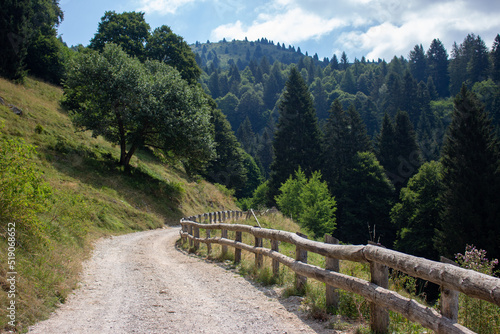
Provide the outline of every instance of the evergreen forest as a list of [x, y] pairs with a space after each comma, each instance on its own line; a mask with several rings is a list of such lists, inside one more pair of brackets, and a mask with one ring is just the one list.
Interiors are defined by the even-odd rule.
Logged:
[[345, 53], [322, 59], [292, 46], [262, 38], [256, 41], [238, 40], [188, 44], [166, 25], [152, 30], [141, 12], [105, 12], [89, 45], [67, 46], [57, 34], [57, 27], [64, 17], [57, 1], [39, 0], [30, 2], [6, 1], [0, 30], [13, 32], [1, 36], [0, 76], [22, 83], [27, 74], [64, 87], [63, 105], [69, 112], [75, 125], [120, 146], [122, 155], [118, 163], [126, 169], [133, 154], [146, 147], [167, 161], [181, 161], [189, 175], [222, 185], [231, 190], [243, 209], [275, 206], [288, 213], [318, 237], [329, 232], [345, 243], [365, 244], [369, 240], [408, 253], [433, 259], [441, 255], [453, 258], [469, 244], [485, 249], [490, 257], [500, 257], [500, 172], [498, 134], [500, 123], [500, 34], [490, 46], [472, 32], [447, 50], [437, 35], [427, 50], [418, 44], [404, 56], [395, 56], [391, 59], [352, 59]]

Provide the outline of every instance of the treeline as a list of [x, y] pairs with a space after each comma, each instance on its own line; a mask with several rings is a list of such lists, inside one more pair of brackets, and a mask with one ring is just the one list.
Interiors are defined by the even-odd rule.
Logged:
[[[227, 117], [242, 147], [255, 159], [266, 182], [257, 188], [251, 198], [239, 199], [243, 206], [278, 205], [319, 235], [325, 231], [322, 226], [327, 226], [344, 242], [363, 243], [370, 239], [409, 253], [435, 259], [440, 255], [453, 256], [464, 249], [466, 244], [474, 244], [499, 257], [500, 216], [495, 208], [500, 204], [492, 191], [498, 191], [497, 131], [500, 112], [500, 76], [500, 35], [489, 50], [479, 36], [470, 33], [461, 44], [455, 43], [450, 56], [439, 39], [434, 39], [426, 52], [420, 44], [409, 52], [408, 59], [396, 56], [388, 63], [382, 59], [372, 63], [365, 59], [350, 61], [346, 54], [321, 61], [315, 57], [301, 56], [296, 64], [283, 64], [275, 53], [271, 59], [262, 52], [259, 59], [244, 51], [234, 51], [236, 44], [248, 49], [249, 42], [221, 42], [227, 52], [218, 55], [215, 47], [199, 44], [193, 49], [211, 57], [199, 63], [203, 70], [201, 83]], [[328, 220], [317, 219], [317, 226], [305, 221], [298, 212], [286, 208], [301, 207], [300, 198], [299, 176], [304, 180], [323, 178], [335, 202], [335, 211], [326, 206], [324, 212], [336, 212]], [[242, 69], [241, 54], [252, 57]], [[261, 49], [278, 48], [267, 40]], [[231, 52], [236, 52], [235, 62], [229, 59]], [[287, 198], [296, 200], [288, 203], [282, 203]], [[324, 196], [319, 189], [315, 196]], [[483, 175], [476, 180], [472, 175]], [[481, 120], [467, 123], [476, 118]]]

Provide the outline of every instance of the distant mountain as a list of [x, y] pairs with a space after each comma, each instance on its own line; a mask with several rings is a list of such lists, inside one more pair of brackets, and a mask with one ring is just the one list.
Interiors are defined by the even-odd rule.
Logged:
[[[287, 65], [294, 63], [298, 63], [301, 58], [308, 55], [301, 52], [300, 47], [296, 49], [294, 46], [278, 43], [276, 44], [272, 41], [263, 38], [256, 41], [241, 40], [234, 40], [229, 42], [225, 40], [215, 43], [211, 42], [203, 43], [197, 42], [191, 46], [196, 56], [197, 63], [203, 68], [215, 60], [216, 67], [222, 69], [230, 67], [232, 63], [236, 64], [239, 70], [242, 70], [249, 65], [252, 59], [259, 63], [265, 56], [271, 65], [275, 60]], [[329, 62], [328, 57], [319, 62], [326, 66]], [[320, 61], [316, 53], [312, 58], [318, 61]]]

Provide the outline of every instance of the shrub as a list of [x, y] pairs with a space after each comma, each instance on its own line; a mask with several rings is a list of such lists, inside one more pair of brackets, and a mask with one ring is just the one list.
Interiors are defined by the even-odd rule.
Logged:
[[[459, 301], [459, 321], [472, 330], [482, 334], [496, 333], [500, 333], [500, 307], [484, 301], [460, 294]], [[489, 275], [493, 275], [493, 270], [499, 263], [498, 259], [488, 260], [486, 257], [486, 251], [478, 249], [472, 245], [467, 245], [464, 254], [458, 253], [456, 256], [457, 263], [463, 268], [474, 270]]]
[[26, 143], [21, 139], [2, 139], [0, 142], [0, 225], [6, 232], [10, 224], [15, 224], [16, 236], [16, 242], [22, 246], [33, 245], [38, 245], [42, 238], [43, 223], [38, 219], [36, 214], [45, 211], [47, 207], [46, 202], [51, 193], [51, 189], [42, 177], [42, 173], [36, 168], [36, 164], [32, 161], [32, 157], [37, 153], [35, 147]]

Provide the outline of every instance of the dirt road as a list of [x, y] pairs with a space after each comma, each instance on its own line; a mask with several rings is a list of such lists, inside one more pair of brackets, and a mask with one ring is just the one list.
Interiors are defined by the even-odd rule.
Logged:
[[59, 334], [66, 333], [111, 333], [232, 333], [334, 333], [320, 324], [302, 321], [295, 313], [289, 312], [278, 299], [269, 296], [235, 273], [177, 250], [174, 245], [179, 236], [179, 228], [166, 228], [103, 239], [97, 243], [92, 257], [85, 265], [81, 286], [49, 319], [38, 324], [30, 329], [29, 333]]

